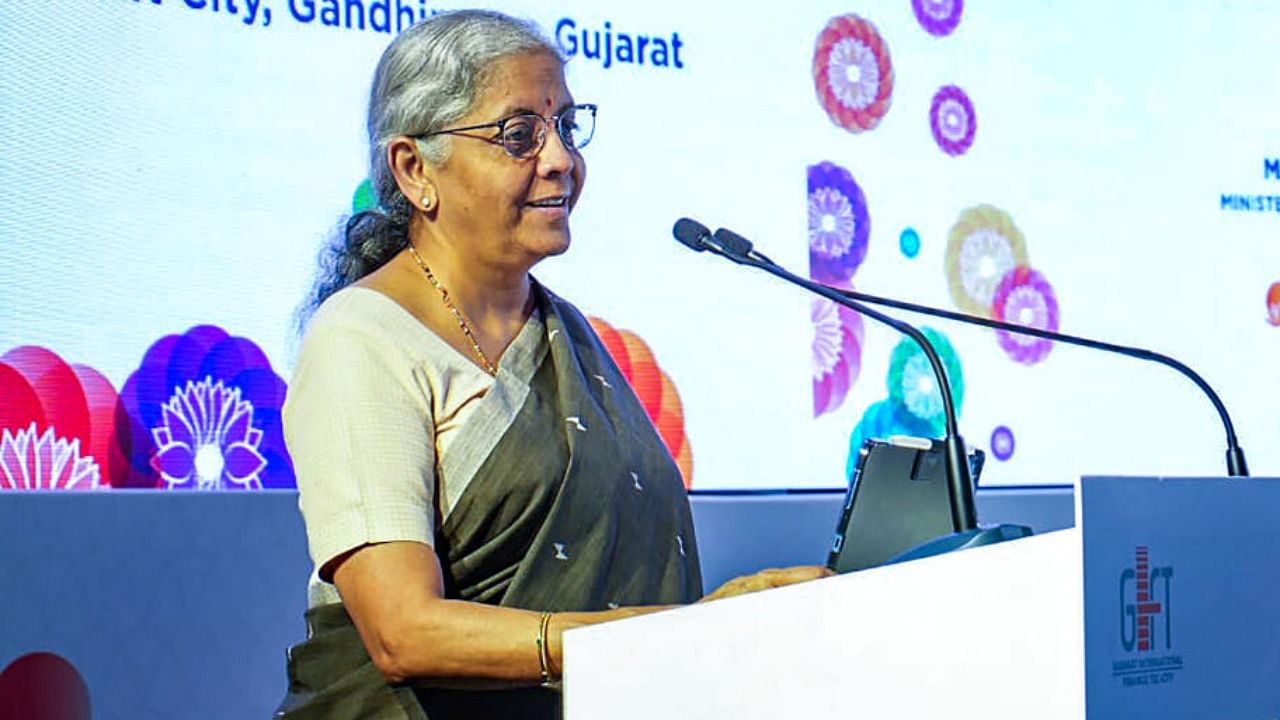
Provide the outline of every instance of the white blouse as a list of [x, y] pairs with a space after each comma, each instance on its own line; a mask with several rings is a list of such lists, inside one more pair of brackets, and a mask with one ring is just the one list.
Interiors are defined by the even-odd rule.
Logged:
[[311, 558], [315, 568], [308, 586], [309, 606], [340, 602], [335, 587], [318, 576], [318, 569], [335, 557], [364, 544], [404, 540], [433, 545], [435, 533], [525, 401], [531, 378], [548, 349], [542, 318], [536, 311], [501, 357], [497, 379], [490, 376], [390, 298], [370, 288], [347, 287], [327, 299], [312, 318], [303, 341], [283, 409], [284, 435], [294, 466]]

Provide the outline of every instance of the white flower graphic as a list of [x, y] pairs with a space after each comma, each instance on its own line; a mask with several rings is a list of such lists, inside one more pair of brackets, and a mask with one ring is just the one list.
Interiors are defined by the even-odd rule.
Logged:
[[242, 489], [262, 489], [260, 474], [267, 462], [258, 451], [263, 432], [253, 426], [253, 405], [241, 399], [240, 388], [225, 387], [220, 380], [215, 383], [210, 376], [199, 382], [188, 381], [184, 388], [176, 388], [169, 401], [162, 406], [164, 424], [151, 430], [158, 449], [152, 463], [170, 489], [181, 486], [193, 487], [198, 490]]
[[837, 189], [830, 187], [820, 187], [810, 194], [808, 209], [808, 232], [811, 249], [827, 256], [838, 258], [844, 256], [852, 246], [857, 228], [853, 208], [847, 197]]
[[0, 435], [0, 489], [95, 489], [100, 487], [100, 470], [93, 457], [80, 457], [80, 439], [67, 440], [56, 436], [53, 428], [46, 429], [43, 434], [37, 434], [36, 423], [32, 422], [27, 428], [11, 432], [6, 428]]
[[833, 92], [845, 106], [856, 109], [863, 109], [875, 101], [879, 91], [880, 79], [880, 72], [875, 52], [863, 42], [855, 38], [845, 38], [836, 44], [831, 51], [828, 69], [828, 83]]

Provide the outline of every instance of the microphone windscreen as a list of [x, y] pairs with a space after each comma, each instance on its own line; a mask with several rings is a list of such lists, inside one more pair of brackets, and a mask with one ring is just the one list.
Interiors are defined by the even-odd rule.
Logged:
[[678, 241], [693, 250], [700, 252], [705, 250], [704, 238], [710, 236], [711, 232], [707, 227], [696, 221], [689, 218], [679, 218], [673, 228], [673, 234]]
[[753, 245], [750, 241], [734, 232], [725, 228], [720, 228], [714, 234], [715, 238], [725, 250], [731, 255], [745, 257], [753, 250]]

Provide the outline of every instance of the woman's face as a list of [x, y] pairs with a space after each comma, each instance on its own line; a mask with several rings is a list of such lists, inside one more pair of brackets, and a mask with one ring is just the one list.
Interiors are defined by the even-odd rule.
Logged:
[[[504, 264], [531, 265], [542, 258], [563, 253], [570, 244], [569, 215], [580, 194], [586, 171], [580, 152], [562, 142], [553, 125], [548, 127], [544, 146], [537, 155], [521, 160], [510, 156], [501, 145], [479, 139], [496, 137], [496, 127], [452, 136], [450, 156], [433, 174], [438, 196], [436, 223], [447, 239], [482, 256], [482, 260]], [[575, 104], [566, 85], [561, 61], [549, 54], [538, 52], [518, 55], [496, 62], [474, 109], [454, 125], [463, 126], [494, 122], [525, 111], [551, 118]], [[562, 198], [560, 205], [547, 202]]]

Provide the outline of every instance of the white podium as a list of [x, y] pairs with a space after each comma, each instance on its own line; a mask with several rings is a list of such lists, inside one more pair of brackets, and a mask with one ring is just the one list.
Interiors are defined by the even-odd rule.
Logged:
[[1037, 718], [1280, 718], [1280, 490], [1280, 480], [1085, 478], [1077, 489], [1078, 528], [578, 630], [565, 634], [565, 720], [715, 718]]

